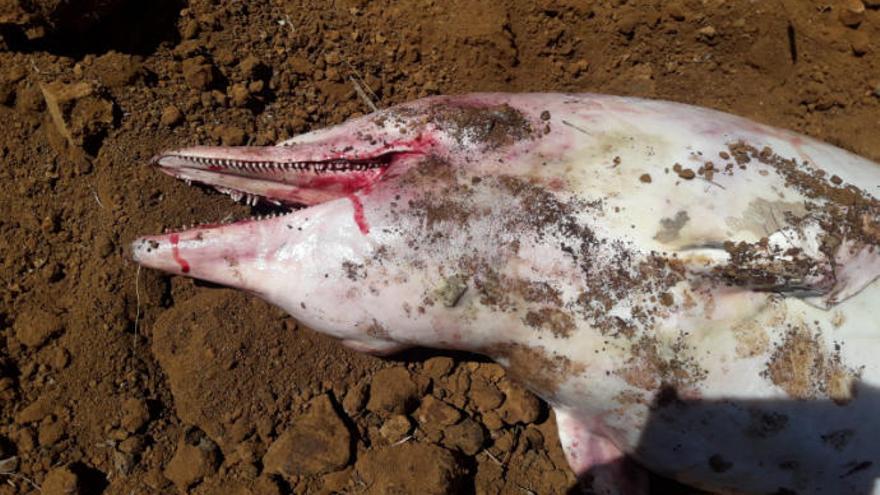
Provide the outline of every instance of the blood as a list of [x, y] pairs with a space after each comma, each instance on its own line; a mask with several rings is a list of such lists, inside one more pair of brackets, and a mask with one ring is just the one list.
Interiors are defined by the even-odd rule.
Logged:
[[368, 225], [365, 217], [363, 205], [359, 197], [354, 194], [348, 194], [347, 197], [352, 203], [354, 210], [354, 220], [362, 234], [367, 235], [369, 232], [369, 225]]
[[172, 256], [179, 265], [181, 269], [182, 273], [188, 273], [190, 270], [190, 266], [188, 262], [180, 256], [179, 247], [178, 248], [179, 240], [179, 234], [173, 234], [170, 236], [170, 240], [172, 247]]

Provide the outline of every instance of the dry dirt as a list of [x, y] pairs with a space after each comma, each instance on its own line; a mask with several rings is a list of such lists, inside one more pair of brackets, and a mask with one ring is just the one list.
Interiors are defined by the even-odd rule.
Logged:
[[279, 0], [34, 1], [0, 0], [0, 276], [0, 494], [41, 493], [277, 493], [574, 493], [576, 481], [564, 461], [548, 408], [506, 378], [501, 368], [475, 356], [412, 352], [387, 360], [356, 354], [305, 328], [252, 296], [135, 268], [125, 246], [139, 234], [251, 212], [222, 195], [187, 187], [146, 166], [158, 150], [192, 144], [266, 144], [369, 111], [356, 85], [381, 107], [431, 94], [476, 91], [592, 91], [663, 98], [713, 107], [803, 132], [880, 161], [880, 0], [743, 0], [453, 1]]

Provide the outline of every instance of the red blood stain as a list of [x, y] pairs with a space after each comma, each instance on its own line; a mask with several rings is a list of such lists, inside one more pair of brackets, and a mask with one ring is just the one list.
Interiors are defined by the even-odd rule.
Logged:
[[348, 173], [343, 175], [330, 175], [313, 178], [302, 184], [302, 187], [313, 189], [328, 191], [340, 191], [346, 193], [351, 193], [364, 188], [370, 185], [381, 176], [384, 171], [381, 169], [375, 172]]
[[170, 240], [172, 247], [172, 256], [179, 265], [181, 269], [182, 273], [188, 273], [190, 270], [190, 266], [188, 262], [180, 256], [179, 247], [178, 248], [179, 240], [179, 234], [173, 234], [170, 236]]
[[564, 189], [565, 183], [562, 179], [556, 178], [551, 178], [548, 183], [549, 188], [554, 191], [560, 191]]
[[347, 197], [352, 203], [354, 210], [354, 220], [362, 234], [367, 235], [369, 232], [369, 227], [366, 220], [362, 203], [359, 197], [354, 194], [348, 194]]

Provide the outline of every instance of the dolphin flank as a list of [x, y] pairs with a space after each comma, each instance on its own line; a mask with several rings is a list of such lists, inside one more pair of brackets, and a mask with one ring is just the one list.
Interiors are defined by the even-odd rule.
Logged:
[[591, 474], [597, 493], [641, 493], [647, 478], [623, 466], [624, 457], [651, 471], [707, 491], [728, 493], [873, 494], [880, 469], [880, 165], [811, 138], [716, 111], [676, 103], [589, 94], [470, 94], [417, 100], [293, 138], [273, 147], [195, 147], [159, 154], [152, 162], [165, 174], [214, 187], [238, 200], [275, 203], [291, 210], [273, 216], [140, 238], [132, 246], [134, 260], [145, 266], [247, 290], [279, 306], [310, 327], [360, 351], [386, 355], [413, 346], [468, 350], [490, 356], [554, 408], [566, 457], [577, 475]]

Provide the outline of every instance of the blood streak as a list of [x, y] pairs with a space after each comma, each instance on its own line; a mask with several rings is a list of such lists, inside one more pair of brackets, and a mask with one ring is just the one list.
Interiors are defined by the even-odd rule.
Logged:
[[354, 210], [354, 220], [362, 234], [367, 235], [369, 232], [369, 225], [368, 225], [365, 217], [363, 205], [359, 197], [354, 194], [348, 194], [347, 197], [352, 203]]
[[179, 234], [171, 234], [170, 237], [170, 242], [172, 246], [172, 256], [174, 260], [178, 263], [181, 269], [182, 273], [188, 273], [190, 270], [190, 266], [188, 262], [180, 256], [179, 247]]

